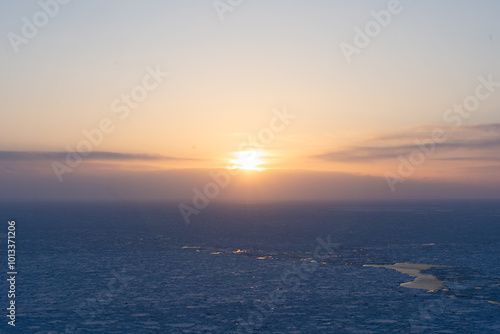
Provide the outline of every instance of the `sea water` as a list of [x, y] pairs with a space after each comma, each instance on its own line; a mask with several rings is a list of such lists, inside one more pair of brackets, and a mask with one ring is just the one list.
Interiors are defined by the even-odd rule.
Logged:
[[[15, 332], [26, 333], [348, 333], [500, 333], [500, 203], [491, 201], [457, 202], [329, 203], [264, 203], [212, 204], [186, 225], [175, 203], [21, 203], [5, 202], [0, 205], [4, 226], [0, 234], [3, 246], [7, 249], [7, 220], [16, 220], [16, 245], [17, 267]], [[444, 287], [433, 292], [401, 286], [416, 279], [394, 269], [365, 265], [389, 265], [402, 262], [439, 265], [424, 272], [443, 282]], [[3, 314], [0, 331], [6, 333], [14, 330], [7, 322], [7, 255], [0, 285]]]

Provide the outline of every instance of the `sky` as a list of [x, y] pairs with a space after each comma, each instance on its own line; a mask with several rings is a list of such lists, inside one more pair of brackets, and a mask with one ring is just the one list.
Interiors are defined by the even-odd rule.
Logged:
[[500, 69], [497, 64], [500, 53], [499, 1], [354, 1], [300, 0], [71, 1], [41, 0], [0, 3], [0, 111], [0, 199], [192, 200], [198, 189], [206, 196], [215, 173], [225, 180], [212, 200], [275, 200], [500, 198]]

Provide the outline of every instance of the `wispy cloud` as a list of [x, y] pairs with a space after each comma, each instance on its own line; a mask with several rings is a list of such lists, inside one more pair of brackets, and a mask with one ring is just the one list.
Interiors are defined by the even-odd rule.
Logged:
[[[171, 160], [195, 160], [197, 159], [176, 157], [154, 154], [141, 154], [129, 153], [107, 152], [93, 152], [85, 158], [91, 160], [117, 160], [121, 161], [132, 160], [152, 161]], [[0, 151], [0, 161], [30, 161], [53, 160], [61, 160], [66, 159], [68, 152], [50, 152], [28, 151]]]
[[464, 167], [463, 169], [466, 173], [479, 174], [484, 174], [495, 175], [496, 177], [488, 179], [493, 183], [498, 181], [498, 175], [500, 175], [500, 165], [488, 165], [486, 166], [474, 166]]
[[[402, 155], [406, 155], [412, 152], [418, 145], [415, 141], [421, 141], [432, 137], [432, 127], [419, 127], [410, 132], [401, 132], [389, 134], [384, 134], [364, 144], [351, 147], [314, 156], [314, 158], [330, 161], [349, 162], [366, 162], [396, 158]], [[457, 131], [449, 131], [447, 141], [442, 143], [435, 143], [436, 154], [454, 153], [459, 155], [452, 157], [444, 157], [438, 159], [449, 160], [482, 160], [486, 161], [500, 159], [500, 124], [496, 123], [463, 127]], [[479, 151], [483, 153], [481, 157], [471, 157], [467, 155], [471, 152], [476, 152]]]
[[495, 133], [500, 134], [500, 123], [490, 123], [488, 124], [481, 124], [472, 126], [464, 127], [465, 130], [475, 130], [483, 132], [491, 132]]
[[457, 157], [447, 157], [432, 159], [433, 160], [452, 161], [500, 161], [500, 155], [498, 156], [477, 156]]

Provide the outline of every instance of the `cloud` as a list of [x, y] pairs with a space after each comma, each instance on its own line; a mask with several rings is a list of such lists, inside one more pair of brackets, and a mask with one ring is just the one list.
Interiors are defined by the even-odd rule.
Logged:
[[[500, 124], [496, 123], [463, 127], [456, 130], [436, 126], [436, 127], [418, 128], [411, 132], [404, 132], [382, 135], [374, 139], [363, 145], [354, 146], [344, 149], [313, 156], [315, 158], [329, 161], [350, 162], [367, 162], [397, 158], [401, 155], [407, 155], [418, 148], [418, 143], [429, 142], [432, 137], [432, 129], [440, 128], [446, 131], [447, 140], [442, 143], [435, 143], [435, 150], [436, 154], [443, 154], [453, 152], [465, 155], [473, 151], [488, 152], [490, 155], [482, 155], [486, 158], [485, 160], [497, 159], [500, 146]], [[481, 157], [476, 158], [465, 156], [458, 156], [441, 158], [444, 160], [480, 160]], [[392, 143], [387, 143], [387, 141], [392, 141]]]
[[382, 134], [371, 140], [373, 142], [396, 141], [410, 140], [430, 138], [434, 129], [439, 128], [445, 131], [456, 139], [461, 138], [469, 138], [472, 136], [477, 135], [484, 136], [490, 134], [496, 134], [500, 135], [500, 123], [488, 123], [484, 124], [480, 124], [467, 126], [461, 126], [459, 129], [451, 126], [433, 125], [424, 125], [400, 131]]
[[488, 124], [480, 124], [478, 125], [465, 127], [465, 129], [476, 130], [483, 132], [489, 132], [500, 133], [500, 123], [492, 123]]
[[[196, 160], [196, 159], [167, 156], [155, 154], [137, 154], [129, 153], [107, 152], [93, 152], [84, 158], [86, 159], [91, 160], [117, 160], [121, 161], [130, 160], [156, 161], [157, 160]], [[0, 151], [0, 161], [31, 161], [54, 160], [65, 160], [69, 152], [43, 152], [21, 151]]]
[[[249, 183], [246, 175], [232, 176], [230, 186], [220, 190], [220, 194], [212, 201], [310, 201], [341, 200], [384, 200], [458, 198], [500, 198], [499, 180], [492, 180], [482, 183], [444, 182], [437, 180], [408, 180], [398, 188], [396, 193], [391, 192], [384, 178], [365, 175], [357, 175], [349, 173], [290, 170], [268, 170], [261, 173]], [[0, 173], [0, 199], [23, 200], [52, 200], [56, 201], [67, 200], [104, 200], [133, 201], [154, 200], [183, 202], [192, 205], [195, 188], [204, 193], [205, 185], [214, 181], [210, 173], [219, 173], [223, 170], [193, 169], [175, 169], [155, 171], [105, 170], [83, 171], [77, 170], [64, 183], [59, 183], [54, 175], [28, 171], [24, 173], [11, 175]]]
[[472, 166], [463, 168], [464, 171], [469, 173], [480, 174], [488, 174], [497, 176], [493, 179], [490, 179], [490, 181], [496, 181], [499, 179], [498, 175], [500, 175], [500, 165], [490, 165], [488, 166]]
[[500, 161], [500, 156], [496, 157], [492, 156], [471, 156], [467, 157], [446, 157], [434, 159], [431, 160], [451, 161]]

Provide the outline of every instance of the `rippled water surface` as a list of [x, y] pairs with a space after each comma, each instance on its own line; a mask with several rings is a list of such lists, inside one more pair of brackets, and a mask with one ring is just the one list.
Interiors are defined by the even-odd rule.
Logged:
[[[224, 333], [228, 332], [285, 333], [458, 333], [500, 333], [500, 255], [500, 206], [495, 202], [391, 203], [266, 204], [252, 203], [210, 206], [186, 226], [175, 204], [1, 204], [2, 214], [17, 221], [18, 283], [16, 331], [23, 333]], [[399, 286], [415, 278], [391, 269], [363, 266], [367, 264], [392, 264], [401, 262], [444, 265], [425, 272], [445, 282], [445, 287], [435, 292]], [[0, 288], [7, 292], [7, 284], [3, 279]], [[1, 238], [5, 244], [7, 222]]]

